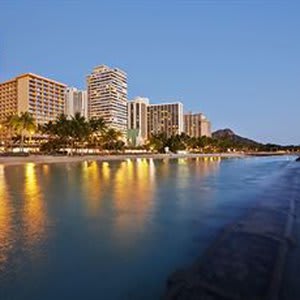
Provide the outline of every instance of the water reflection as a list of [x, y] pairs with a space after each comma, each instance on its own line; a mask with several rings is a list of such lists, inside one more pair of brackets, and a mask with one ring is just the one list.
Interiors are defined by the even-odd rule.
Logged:
[[102, 165], [102, 174], [103, 180], [106, 184], [109, 181], [110, 177], [110, 170], [109, 163], [105, 162], [103, 162]]
[[45, 176], [49, 175], [49, 166], [47, 165], [43, 165], [43, 171], [44, 175], [47, 175]]
[[13, 233], [12, 230], [12, 212], [10, 195], [9, 194], [5, 174], [4, 166], [0, 164], [0, 270], [2, 269], [3, 265], [7, 260], [9, 253]]
[[100, 179], [100, 172], [98, 163], [95, 161], [89, 162], [85, 161], [82, 165], [83, 185], [84, 197], [86, 198], [88, 207], [89, 214], [96, 214], [101, 204], [102, 181]]
[[41, 174], [37, 174], [37, 166], [33, 163], [27, 163], [25, 166], [24, 194], [23, 220], [24, 224], [24, 241], [26, 245], [30, 248], [37, 244], [45, 237], [46, 215], [46, 210], [44, 198], [44, 194], [40, 187], [42, 187], [40, 179]]
[[195, 166], [195, 176], [199, 177], [198, 178], [207, 176], [208, 175], [216, 173], [219, 170], [221, 161], [221, 157], [218, 157], [202, 158], [199, 157], [194, 160]]
[[154, 164], [152, 160], [142, 159], [132, 160], [128, 159], [127, 161], [121, 162], [116, 173], [113, 186], [114, 194], [113, 200], [116, 213], [115, 224], [115, 232], [119, 238], [127, 243], [135, 236], [134, 232], [143, 230], [146, 223], [149, 218], [149, 214], [153, 205], [154, 195], [155, 191], [154, 168]]
[[144, 222], [145, 216], [146, 216], [153, 204], [153, 200], [155, 191], [155, 182], [154, 178], [155, 170], [153, 161], [149, 161], [145, 159], [141, 160], [143, 161], [137, 162], [136, 169], [136, 174], [137, 180], [136, 178], [135, 196], [136, 204], [138, 212], [138, 218], [137, 223], [141, 226]]
[[246, 164], [239, 160], [233, 160], [220, 166], [220, 158], [181, 159], [166, 159], [162, 160], [144, 159], [107, 162], [96, 162], [49, 164], [28, 164], [20, 166], [0, 166], [0, 299], [36, 299], [53, 300], [57, 291], [71, 299], [91, 299], [97, 295], [103, 295], [108, 300], [139, 299], [158, 299], [164, 286], [166, 276], [179, 266], [189, 262], [193, 255], [198, 256], [222, 227], [230, 222], [241, 213], [241, 207], [249, 205], [248, 201], [240, 201], [252, 190], [257, 190], [257, 181], [244, 180], [245, 175], [259, 180], [282, 169], [282, 164], [250, 161]]

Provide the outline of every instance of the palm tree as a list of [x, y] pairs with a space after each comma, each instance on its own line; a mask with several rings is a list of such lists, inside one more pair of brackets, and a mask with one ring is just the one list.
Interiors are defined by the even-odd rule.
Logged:
[[62, 114], [58, 116], [54, 124], [54, 126], [53, 130], [59, 142], [63, 148], [67, 147], [69, 145], [69, 141], [71, 137], [71, 130], [70, 121], [65, 114]]
[[52, 122], [54, 121], [50, 121], [44, 124], [44, 125], [40, 127], [40, 131], [45, 134], [52, 136], [56, 134], [55, 129], [55, 123]]
[[15, 114], [7, 117], [5, 121], [3, 122], [3, 126], [5, 130], [6, 134], [7, 141], [8, 140], [9, 140], [8, 144], [8, 148], [12, 147], [12, 140], [13, 136], [16, 131], [16, 129], [18, 122], [18, 116], [19, 115]]
[[59, 151], [60, 148], [64, 149], [68, 146], [71, 135], [71, 130], [70, 121], [65, 114], [60, 114], [54, 122], [50, 121], [42, 126], [42, 133], [47, 135], [48, 139], [46, 143], [42, 145], [42, 148], [47, 149], [47, 151]]
[[193, 150], [198, 148], [198, 139], [195, 137], [190, 137], [188, 141], [187, 142], [187, 147], [189, 150]]
[[170, 151], [175, 152], [179, 150], [185, 150], [186, 148], [185, 141], [187, 140], [187, 136], [185, 135], [173, 135], [168, 138], [166, 145], [167, 146], [169, 147]]
[[89, 130], [89, 124], [83, 115], [82, 117], [80, 113], [76, 113], [71, 119], [69, 123], [70, 129], [70, 136], [72, 140], [72, 148], [77, 144], [75, 143], [79, 144], [87, 140], [89, 136], [90, 131]]
[[163, 152], [164, 152], [165, 147], [169, 146], [167, 145], [168, 139], [166, 134], [164, 133], [159, 133], [161, 134], [156, 134], [152, 135], [150, 139], [149, 140], [149, 145], [152, 149], [162, 153]]
[[88, 123], [89, 131], [89, 140], [90, 144], [94, 146], [98, 146], [98, 142], [104, 135], [107, 128], [106, 124], [103, 118], [101, 117], [97, 118], [91, 118]]
[[91, 118], [89, 121], [89, 126], [92, 133], [95, 133], [100, 132], [100, 133], [104, 132], [107, 128], [106, 124], [103, 118], [101, 117], [97, 118]]
[[36, 127], [35, 119], [33, 117], [29, 112], [22, 112], [16, 119], [16, 129], [18, 133], [19, 133], [21, 137], [21, 141], [20, 146], [22, 153], [24, 150], [24, 139], [27, 134], [32, 135]]
[[32, 135], [36, 127], [35, 120], [31, 114], [27, 112], [22, 112], [20, 115], [16, 114], [12, 115], [8, 117], [4, 124], [7, 129], [9, 133], [10, 138], [12, 138], [13, 134], [16, 133], [21, 136], [21, 139], [20, 146], [22, 153], [24, 150], [24, 141], [25, 137], [27, 134]]
[[113, 128], [109, 128], [105, 133], [103, 137], [104, 145], [105, 148], [109, 150], [119, 150], [120, 146], [120, 143], [117, 143], [121, 140], [122, 136], [122, 133], [119, 131]]

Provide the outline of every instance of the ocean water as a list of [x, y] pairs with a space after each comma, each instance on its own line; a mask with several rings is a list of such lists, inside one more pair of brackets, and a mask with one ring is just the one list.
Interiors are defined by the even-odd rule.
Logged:
[[77, 163], [39, 164], [29, 163], [18, 166], [0, 166], [0, 300], [42, 299], [44, 300], [65, 299], [146, 300], [159, 299], [164, 290], [167, 277], [175, 270], [192, 262], [208, 247], [224, 226], [234, 221], [255, 203], [259, 194], [266, 186], [270, 186], [294, 158], [290, 157], [269, 157], [263, 158], [228, 159], [213, 158], [207, 159], [142, 159], [107, 162], [88, 161]]

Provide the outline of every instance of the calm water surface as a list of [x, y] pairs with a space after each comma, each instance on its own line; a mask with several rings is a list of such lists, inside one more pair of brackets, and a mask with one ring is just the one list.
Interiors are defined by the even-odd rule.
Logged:
[[224, 225], [234, 220], [253, 204], [253, 199], [260, 189], [269, 184], [276, 175], [289, 164], [290, 159], [285, 157], [278, 158], [221, 159], [166, 159], [162, 160], [142, 159], [113, 162], [100, 162], [88, 161], [81, 163], [55, 164], [38, 164], [30, 163], [20, 166], [0, 166], [0, 300], [40, 299], [46, 300], [61, 299], [93, 299], [120, 300], [159, 299], [164, 287], [166, 278], [172, 271], [193, 261], [208, 246]]

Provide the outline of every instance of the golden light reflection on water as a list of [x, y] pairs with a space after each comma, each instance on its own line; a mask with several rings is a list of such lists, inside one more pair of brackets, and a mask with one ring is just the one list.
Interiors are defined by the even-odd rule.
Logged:
[[142, 159], [130, 160], [121, 163], [116, 173], [113, 189], [114, 189], [114, 206], [117, 213], [115, 220], [115, 232], [122, 241], [129, 242], [135, 235], [133, 232], [137, 230], [143, 230], [154, 202], [153, 200], [155, 191], [154, 168], [153, 160]]
[[[114, 213], [113, 220], [113, 232], [126, 245], [133, 241], [139, 236], [135, 231], [143, 231], [151, 221], [152, 212], [155, 204], [157, 180], [166, 180], [167, 185], [170, 177], [175, 188], [182, 188], [182, 196], [186, 200], [185, 191], [189, 186], [191, 178], [202, 178], [217, 171], [219, 167], [221, 159], [217, 157], [210, 158], [181, 159], [177, 160], [167, 159], [156, 161], [152, 159], [130, 159], [120, 162], [104, 162], [100, 163], [95, 161], [87, 162], [77, 165], [67, 165], [64, 172], [67, 176], [67, 185], [71, 190], [78, 182], [78, 170], [80, 170], [81, 186], [84, 196], [79, 198], [84, 201], [90, 216], [99, 215], [102, 203], [106, 200], [106, 207], [111, 207]], [[29, 249], [37, 245], [47, 236], [46, 227], [48, 220], [47, 208], [45, 200], [46, 194], [45, 185], [54, 174], [51, 165], [36, 165], [32, 163], [28, 163], [23, 167], [24, 173], [20, 172], [20, 184], [22, 191], [22, 238]], [[13, 226], [14, 211], [7, 181], [9, 177], [5, 176], [5, 167], [0, 164], [0, 266], [7, 258], [15, 230]], [[206, 191], [205, 189], [201, 189], [201, 193]]]
[[110, 170], [109, 163], [105, 162], [103, 162], [102, 165], [102, 176], [105, 183], [107, 183], [109, 181], [110, 177]]
[[24, 196], [23, 220], [24, 222], [24, 236], [25, 242], [28, 246], [32, 246], [36, 244], [44, 238], [46, 222], [46, 209], [45, 205], [43, 192], [41, 190], [41, 186], [39, 181], [38, 183], [38, 177], [35, 163], [27, 163], [25, 166]]
[[7, 183], [6, 183], [4, 166], [0, 164], [0, 271], [2, 266], [6, 261], [8, 256], [11, 244], [12, 236], [12, 218], [10, 200], [11, 200], [7, 188]]
[[45, 176], [49, 175], [49, 166], [47, 165], [43, 165], [43, 171], [44, 175], [47, 175]]
[[89, 162], [85, 161], [82, 165], [83, 179], [83, 184], [84, 196], [87, 202], [89, 214], [96, 214], [101, 204], [102, 181], [100, 179], [100, 171], [98, 163], [95, 161]]
[[[115, 221], [115, 232], [119, 240], [124, 244], [128, 244], [138, 237], [135, 231], [142, 231], [145, 227], [147, 223], [151, 218], [151, 211], [155, 204], [156, 182], [156, 172], [158, 180], [167, 179], [166, 184], [174, 184], [174, 188], [181, 190], [183, 194], [177, 196], [186, 199], [184, 191], [189, 188], [189, 184], [195, 184], [194, 178], [203, 178], [218, 171], [220, 163], [220, 159], [216, 157], [207, 159], [177, 159], [179, 160], [166, 159], [156, 162], [152, 159], [149, 160], [145, 159], [127, 160], [120, 163], [115, 175], [112, 188], [114, 193], [113, 200], [116, 214]], [[200, 199], [202, 191], [206, 193], [211, 191], [204, 191], [202, 188], [199, 194]]]
[[217, 172], [220, 166], [221, 161], [221, 157], [209, 157], [201, 158], [199, 157], [195, 159], [196, 165], [197, 166], [196, 169], [195, 174], [196, 172], [196, 176], [201, 177]]
[[220, 162], [221, 160], [217, 157], [198, 157], [193, 159], [188, 158], [184, 158], [178, 159], [178, 164], [172, 169], [176, 170], [176, 186], [180, 189], [187, 189], [191, 183], [191, 178], [197, 178], [198, 180], [214, 173], [219, 169]]
[[143, 218], [147, 213], [147, 211], [152, 203], [153, 196], [155, 189], [154, 173], [155, 171], [153, 161], [144, 159], [139, 163], [137, 163], [136, 169], [137, 183], [136, 181], [135, 197], [139, 211], [142, 212], [141, 216], [142, 218], [139, 218], [139, 214], [137, 217], [141, 220], [139, 220], [139, 224], [143, 222]]

